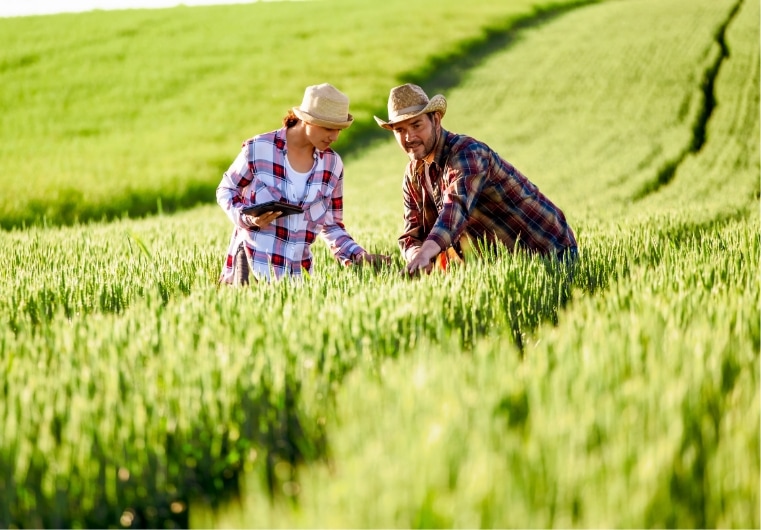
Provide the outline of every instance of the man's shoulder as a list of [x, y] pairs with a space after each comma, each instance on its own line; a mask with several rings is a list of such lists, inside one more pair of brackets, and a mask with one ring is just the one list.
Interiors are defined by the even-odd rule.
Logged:
[[464, 149], [473, 146], [483, 146], [488, 147], [485, 143], [466, 134], [454, 133], [450, 131], [446, 131], [446, 142], [451, 148]]
[[465, 151], [491, 151], [490, 147], [483, 142], [469, 135], [454, 133], [447, 131], [446, 143], [448, 154], [456, 155]]

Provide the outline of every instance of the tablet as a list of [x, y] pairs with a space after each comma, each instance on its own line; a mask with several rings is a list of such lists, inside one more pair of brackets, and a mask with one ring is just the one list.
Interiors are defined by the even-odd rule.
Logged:
[[268, 212], [277, 211], [281, 212], [281, 217], [284, 216], [299, 213], [303, 213], [304, 210], [300, 207], [296, 205], [275, 201], [269, 201], [269, 202], [247, 206], [242, 209], [242, 213], [256, 217]]

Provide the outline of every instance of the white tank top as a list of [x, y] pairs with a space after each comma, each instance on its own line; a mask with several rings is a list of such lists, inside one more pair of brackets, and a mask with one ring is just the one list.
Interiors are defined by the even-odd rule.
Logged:
[[288, 190], [288, 200], [292, 203], [298, 203], [303, 199], [306, 193], [306, 189], [307, 181], [311, 173], [311, 170], [307, 172], [298, 172], [292, 167], [286, 154], [285, 160], [286, 164], [286, 174], [291, 183]]

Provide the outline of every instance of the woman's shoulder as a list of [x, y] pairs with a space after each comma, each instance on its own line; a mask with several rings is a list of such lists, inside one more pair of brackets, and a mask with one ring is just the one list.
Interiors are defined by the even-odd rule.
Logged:
[[260, 133], [247, 139], [247, 140], [243, 142], [243, 146], [248, 145], [255, 143], [267, 143], [272, 144], [281, 143], [285, 146], [285, 133], [281, 128], [276, 130]]
[[272, 131], [258, 134], [246, 140], [242, 144], [242, 150], [250, 160], [255, 158], [258, 159], [274, 159], [276, 151], [283, 151], [285, 148], [285, 133], [280, 130]]

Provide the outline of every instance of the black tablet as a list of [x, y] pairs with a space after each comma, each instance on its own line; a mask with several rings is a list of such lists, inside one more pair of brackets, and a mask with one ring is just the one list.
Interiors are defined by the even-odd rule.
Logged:
[[242, 213], [256, 217], [268, 212], [277, 211], [281, 212], [281, 217], [284, 216], [299, 213], [303, 213], [304, 210], [300, 207], [296, 205], [275, 201], [269, 201], [269, 202], [247, 206], [242, 209]]

